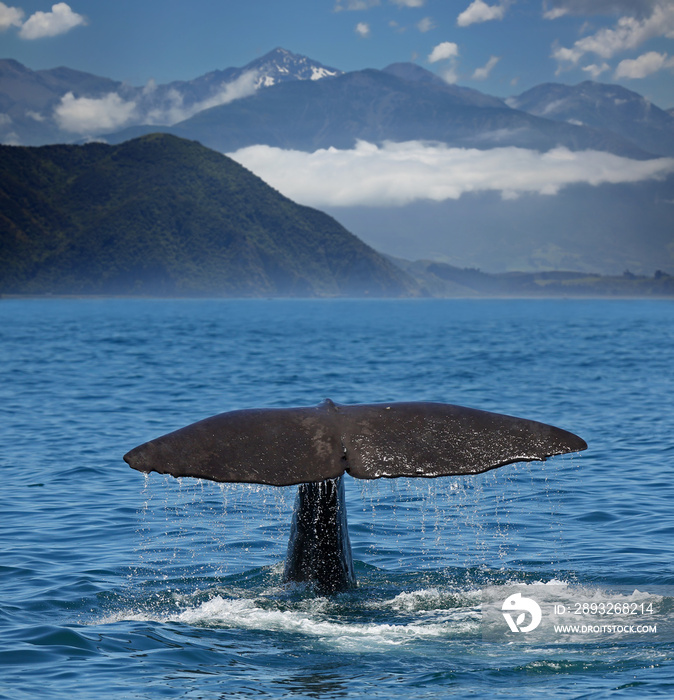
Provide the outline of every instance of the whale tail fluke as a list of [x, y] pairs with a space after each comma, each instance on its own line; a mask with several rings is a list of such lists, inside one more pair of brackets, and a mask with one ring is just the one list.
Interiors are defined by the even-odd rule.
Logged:
[[385, 477], [431, 477], [475, 474], [520, 461], [543, 461], [551, 456], [584, 450], [588, 447], [581, 438], [567, 431], [535, 421], [442, 403], [420, 402], [356, 405], [338, 405], [328, 399], [316, 407], [240, 410], [216, 415], [140, 445], [126, 454], [123, 459], [133, 468], [143, 472], [155, 471], [178, 477], [197, 477], [223, 482], [247, 482], [281, 486], [334, 479], [346, 473], [355, 478], [370, 479]]
[[446, 404], [434, 403], [401, 403], [358, 405], [337, 405], [328, 399], [316, 407], [300, 408], [240, 410], [213, 416], [134, 448], [123, 457], [131, 467], [143, 472], [154, 471], [180, 477], [197, 477], [223, 482], [243, 482], [282, 485], [299, 484], [293, 516], [284, 571], [284, 581], [310, 584], [322, 595], [347, 590], [356, 585], [347, 526], [343, 474], [362, 479], [386, 477], [428, 477], [475, 474], [518, 461], [544, 460], [553, 455], [584, 450], [587, 443], [572, 433], [538, 422]]

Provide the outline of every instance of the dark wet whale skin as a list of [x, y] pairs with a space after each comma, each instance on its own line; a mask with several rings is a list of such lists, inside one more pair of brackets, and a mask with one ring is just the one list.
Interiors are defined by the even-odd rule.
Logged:
[[284, 580], [288, 582], [310, 583], [319, 594], [329, 594], [346, 590], [356, 586], [351, 547], [348, 532], [343, 477], [299, 485], [295, 503], [284, 570]]

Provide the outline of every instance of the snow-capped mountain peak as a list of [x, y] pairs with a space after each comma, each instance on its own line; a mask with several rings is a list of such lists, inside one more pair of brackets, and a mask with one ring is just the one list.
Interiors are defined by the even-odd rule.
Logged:
[[258, 74], [257, 83], [259, 87], [268, 87], [277, 83], [298, 80], [317, 80], [341, 75], [343, 71], [326, 66], [305, 56], [299, 55], [282, 48], [277, 48], [244, 66], [241, 72], [254, 71]]

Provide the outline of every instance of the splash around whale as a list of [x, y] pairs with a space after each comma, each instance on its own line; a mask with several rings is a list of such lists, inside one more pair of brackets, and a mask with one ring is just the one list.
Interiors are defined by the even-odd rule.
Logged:
[[229, 482], [245, 482], [282, 486], [298, 484], [284, 571], [284, 580], [309, 583], [321, 594], [343, 591], [356, 585], [347, 523], [343, 475], [361, 479], [473, 475], [520, 461], [543, 461], [554, 455], [586, 450], [586, 441], [572, 433], [540, 422], [443, 403], [423, 402], [341, 405], [328, 399], [313, 407], [236, 410], [207, 418], [138, 446], [123, 457], [134, 470]]

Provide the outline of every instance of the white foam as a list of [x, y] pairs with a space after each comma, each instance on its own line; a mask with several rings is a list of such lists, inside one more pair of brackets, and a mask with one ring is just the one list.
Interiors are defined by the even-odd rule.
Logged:
[[[479, 624], [479, 616], [474, 609], [444, 607], [448, 598], [435, 589], [400, 594], [389, 601], [380, 601], [373, 606], [392, 613], [405, 611], [405, 623], [354, 623], [339, 613], [332, 615], [335, 602], [326, 598], [312, 598], [301, 601], [288, 608], [276, 601], [226, 597], [218, 594], [199, 604], [187, 607], [180, 613], [165, 613], [150, 611], [121, 611], [98, 621], [99, 624], [110, 624], [123, 621], [177, 622], [192, 625], [287, 633], [304, 635], [335, 647], [374, 651], [422, 639], [453, 638], [477, 631]], [[442, 607], [434, 607], [434, 600]]]
[[[100, 624], [110, 624], [123, 621], [173, 622], [199, 626], [302, 635], [335, 648], [375, 652], [421, 640], [434, 639], [453, 639], [481, 634], [483, 606], [488, 601], [500, 601], [513, 591], [511, 584], [464, 590], [456, 590], [433, 587], [399, 593], [392, 598], [350, 603], [339, 598], [310, 597], [290, 602], [278, 596], [279, 590], [271, 589], [257, 598], [246, 597], [246, 591], [234, 589], [214, 589], [189, 595], [173, 595], [174, 602], [184, 607], [180, 612], [142, 611], [121, 611], [96, 622]], [[516, 584], [523, 595], [534, 597], [537, 602], [551, 610], [553, 603], [571, 605], [578, 603], [627, 602], [660, 601], [662, 596], [636, 590], [631, 593], [617, 593], [595, 586], [580, 586], [557, 580]], [[379, 617], [388, 621], [363, 623], [354, 621], [359, 609], [379, 612]], [[207, 594], [208, 600], [197, 603], [195, 597], [203, 598]], [[352, 611], [344, 614], [344, 602]]]
[[186, 610], [173, 619], [190, 624], [204, 624], [255, 630], [256, 629], [283, 632], [299, 633], [338, 643], [347, 643], [365, 638], [374, 639], [383, 644], [400, 644], [411, 639], [445, 636], [452, 634], [447, 622], [419, 622], [408, 624], [379, 624], [375, 623], [361, 624], [325, 619], [319, 602], [319, 609], [295, 610], [264, 609], [251, 600], [233, 600], [217, 596], [197, 607]]

